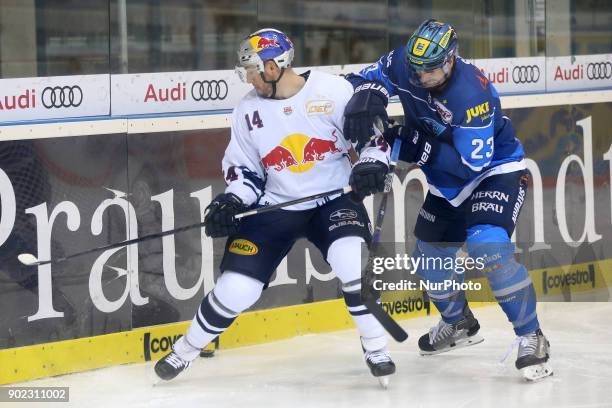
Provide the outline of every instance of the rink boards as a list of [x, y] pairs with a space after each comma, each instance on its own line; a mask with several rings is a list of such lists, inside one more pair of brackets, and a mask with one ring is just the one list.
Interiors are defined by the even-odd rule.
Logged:
[[[39, 256], [60, 256], [201, 221], [203, 209], [223, 187], [219, 162], [228, 140], [229, 115], [197, 113], [188, 115], [90, 118], [0, 126], [0, 258], [0, 380], [2, 384], [125, 363], [154, 360], [165, 354], [184, 330], [205, 293], [214, 286], [224, 240], [213, 241], [197, 230], [170, 238], [77, 258], [62, 264], [29, 269], [16, 264], [16, 254], [27, 251]], [[604, 289], [610, 286], [612, 223], [612, 193], [610, 186], [612, 90], [503, 97], [502, 103], [525, 146], [532, 180], [515, 238], [539, 295], [550, 301], [609, 300]], [[339, 285], [315, 248], [301, 241], [282, 263], [269, 288], [251, 312], [245, 313], [219, 340], [221, 349], [352, 327], [352, 322], [340, 298]], [[420, 169], [402, 168], [394, 180], [394, 197], [387, 214], [383, 240], [405, 242], [408, 249], [415, 242], [411, 230], [424, 193]], [[399, 320], [434, 312], [419, 292], [386, 294], [385, 307]], [[546, 250], [561, 245], [571, 256], [555, 253], [552, 260]], [[388, 108], [392, 117], [402, 114], [397, 102]], [[371, 215], [377, 207], [377, 199], [365, 201]], [[491, 302], [491, 298], [481, 294], [474, 301]]]
[[[3, 371], [0, 384], [4, 384], [123, 364], [157, 360], [169, 352], [173, 344], [186, 330], [190, 321], [134, 329], [130, 331], [4, 350], [0, 350], [0, 357], [3, 367], [12, 367], [11, 371]], [[307, 334], [312, 334], [352, 328], [354, 324], [341, 299], [242, 313], [226, 332], [220, 336], [217, 347], [224, 349], [259, 344]], [[610, 301], [608, 288], [612, 287], [612, 260], [603, 261], [529, 272], [540, 301], [581, 301]], [[407, 291], [394, 294], [384, 301], [384, 307], [395, 318], [399, 320], [438, 313], [435, 308], [425, 301], [421, 292]], [[492, 302], [472, 301], [470, 306], [477, 307], [496, 304]], [[205, 349], [214, 350], [216, 346], [211, 344]], [[481, 283], [486, 286], [485, 279], [476, 279]], [[468, 298], [475, 297], [473, 293], [468, 293]], [[586, 272], [587, 276], [576, 278]]]

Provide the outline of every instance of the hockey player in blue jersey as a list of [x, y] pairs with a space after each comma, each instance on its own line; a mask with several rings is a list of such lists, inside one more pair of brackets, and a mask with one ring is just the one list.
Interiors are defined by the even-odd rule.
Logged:
[[[364, 143], [369, 139], [375, 117], [386, 117], [386, 106], [390, 96], [398, 95], [404, 111], [405, 126], [391, 126], [384, 135], [391, 146], [396, 138], [402, 139], [400, 160], [415, 163], [422, 169], [428, 180], [429, 190], [415, 226], [417, 241], [414, 255], [435, 258], [455, 257], [460, 246], [465, 242], [471, 258], [484, 258], [484, 271], [496, 298], [514, 328], [519, 346], [516, 366], [527, 380], [536, 380], [552, 374], [549, 359], [549, 343], [540, 329], [536, 311], [536, 297], [533, 285], [525, 267], [514, 260], [514, 245], [510, 240], [526, 193], [527, 183], [523, 149], [508, 118], [503, 115], [498, 94], [493, 86], [479, 70], [459, 57], [456, 31], [452, 26], [435, 20], [426, 20], [412, 35], [405, 46], [396, 48], [357, 74], [346, 77], [356, 90], [345, 110], [345, 137]], [[483, 341], [478, 334], [480, 326], [468, 306], [464, 292], [451, 289], [430, 291], [428, 295], [442, 315], [439, 323], [418, 340], [420, 351], [422, 355], [436, 354]], [[433, 283], [448, 280], [463, 281], [463, 274], [434, 267], [418, 271], [421, 278]]]

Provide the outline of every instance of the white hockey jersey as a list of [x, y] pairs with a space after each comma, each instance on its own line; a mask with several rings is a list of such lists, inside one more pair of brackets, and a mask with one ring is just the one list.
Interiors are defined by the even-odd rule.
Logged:
[[[348, 151], [354, 146], [342, 136], [345, 106], [353, 94], [353, 86], [341, 77], [320, 72], [311, 71], [302, 89], [290, 98], [278, 100], [259, 97], [254, 89], [245, 96], [232, 113], [231, 138], [222, 162], [223, 173], [227, 184], [226, 193], [235, 193], [248, 205], [256, 203], [263, 205], [276, 204], [347, 186], [352, 166]], [[378, 141], [361, 150], [361, 157], [373, 158], [389, 164], [389, 148], [380, 136]], [[305, 210], [329, 201], [332, 197], [285, 207], [289, 210]]]

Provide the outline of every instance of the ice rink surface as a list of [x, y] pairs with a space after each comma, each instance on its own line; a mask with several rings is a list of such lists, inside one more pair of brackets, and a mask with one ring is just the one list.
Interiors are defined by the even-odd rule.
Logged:
[[[101, 407], [161, 407], [165, 408], [210, 407], [291, 407], [366, 407], [370, 408], [391, 407], [452, 407], [539, 407], [612, 407], [612, 303], [539, 303], [538, 308], [542, 329], [551, 342], [554, 376], [537, 383], [526, 383], [514, 367], [515, 349], [503, 369], [499, 362], [515, 338], [509, 323], [496, 305], [473, 309], [482, 327], [480, 332], [486, 340], [482, 344], [435, 356], [423, 357], [418, 355], [416, 343], [419, 336], [437, 322], [437, 316], [412, 319], [401, 322], [411, 336], [405, 343], [399, 344], [392, 341], [389, 346], [398, 369], [386, 391], [382, 389], [375, 378], [370, 375], [364, 362], [356, 330], [304, 336], [263, 345], [220, 351], [211, 359], [199, 358], [189, 370], [175, 380], [154, 386], [153, 363], [128, 365], [29, 382], [20, 385], [70, 387], [70, 403], [48, 405], [92, 408]], [[35, 406], [27, 403], [16, 403], [17, 407]]]

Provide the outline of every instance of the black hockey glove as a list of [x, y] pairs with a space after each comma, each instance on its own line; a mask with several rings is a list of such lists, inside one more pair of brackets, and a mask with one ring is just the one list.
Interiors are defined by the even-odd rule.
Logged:
[[384, 138], [390, 146], [393, 146], [395, 139], [399, 138], [402, 142], [399, 157], [400, 160], [408, 162], [415, 163], [419, 166], [423, 166], [431, 161], [439, 151], [439, 141], [434, 137], [403, 125], [396, 124], [388, 128], [383, 134]]
[[216, 196], [215, 198], [205, 210], [205, 217], [204, 219], [206, 235], [215, 238], [227, 236], [237, 232], [239, 226], [240, 220], [233, 217], [237, 214], [246, 211], [247, 207], [238, 196], [232, 193], [224, 193]]
[[350, 198], [356, 202], [360, 202], [368, 195], [384, 191], [385, 187], [385, 179], [389, 170], [388, 165], [380, 161], [370, 158], [365, 158], [359, 160], [352, 170], [349, 181], [352, 190]]
[[346, 105], [344, 113], [345, 119], [343, 130], [343, 134], [345, 138], [353, 143], [357, 143], [362, 146], [367, 144], [373, 134], [373, 126], [377, 117], [380, 117], [385, 127], [388, 121], [388, 116], [386, 111], [386, 107], [388, 103], [388, 92], [381, 83], [372, 81], [366, 81], [356, 87], [353, 95]]

